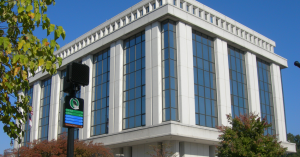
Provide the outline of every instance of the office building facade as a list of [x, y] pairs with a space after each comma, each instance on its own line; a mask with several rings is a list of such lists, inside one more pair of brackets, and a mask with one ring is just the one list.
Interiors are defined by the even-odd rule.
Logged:
[[84, 113], [84, 128], [78, 129], [75, 135], [79, 140], [101, 142], [112, 149], [114, 154], [124, 154], [125, 156], [140, 157], [146, 156], [150, 149], [149, 145], [171, 144], [171, 151], [180, 156], [215, 156], [215, 146], [219, 142], [217, 138], [220, 133], [215, 126], [229, 125], [226, 116], [230, 114], [236, 116], [252, 112], [266, 118], [273, 125], [266, 130], [265, 134], [276, 134], [283, 147], [288, 147], [287, 152], [295, 152], [295, 145], [287, 141], [284, 105], [281, 77], [281, 69], [287, 68], [287, 60], [274, 53], [275, 42], [226, 16], [194, 0], [143, 0], [59, 49], [53, 54], [63, 58], [62, 66], [58, 68], [58, 73], [52, 76], [38, 69], [37, 74], [29, 77], [31, 89], [33, 112], [32, 120], [33, 124], [31, 128], [26, 127], [25, 140], [30, 141], [40, 139], [55, 140], [64, 130], [60, 125], [60, 114], [61, 99], [64, 95], [62, 88], [66, 65], [72, 62], [80, 62], [89, 66], [90, 70], [90, 85], [81, 88], [77, 95], [85, 100]]

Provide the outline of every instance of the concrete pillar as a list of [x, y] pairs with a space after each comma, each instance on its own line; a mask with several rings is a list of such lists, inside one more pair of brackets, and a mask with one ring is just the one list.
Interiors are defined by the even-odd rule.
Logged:
[[48, 140], [57, 139], [58, 123], [59, 105], [61, 104], [59, 103], [60, 97], [60, 72], [59, 72], [52, 76], [51, 85], [51, 90], [50, 103], [49, 120], [49, 125]]
[[92, 92], [92, 87], [93, 69], [93, 55], [88, 55], [82, 59], [82, 64], [88, 65], [90, 70], [89, 73], [89, 85], [81, 88], [81, 98], [85, 99], [84, 100], [84, 125], [83, 129], [79, 129], [79, 138], [80, 140], [89, 138], [90, 137], [91, 121], [91, 116]]
[[114, 91], [115, 73], [115, 55], [115, 43], [112, 43], [110, 46], [110, 72], [109, 93], [109, 127], [108, 132], [109, 134], [114, 132], [114, 117], [115, 119], [114, 112]]
[[177, 53], [178, 54], [177, 61], [178, 59], [177, 65], [178, 77], [177, 75], [178, 83], [178, 111], [179, 115], [178, 116], [180, 121], [185, 124], [195, 125], [195, 104], [194, 87], [194, 83], [193, 60], [193, 51], [192, 46], [193, 48], [192, 39], [192, 27], [186, 24], [179, 21], [177, 25], [176, 31]]
[[145, 58], [146, 62], [145, 66], [146, 72], [146, 86], [146, 105], [145, 103], [146, 109], [146, 126], [149, 126], [153, 124], [152, 116], [153, 114], [153, 106], [152, 101], [153, 97], [152, 92], [153, 92], [152, 81], [152, 60], [151, 55], [152, 57], [152, 48], [151, 44], [152, 38], [152, 33], [151, 28], [152, 30], [152, 25], [147, 25], [145, 31]]
[[30, 142], [34, 142], [33, 141], [38, 139], [38, 135], [39, 135], [38, 131], [39, 123], [39, 116], [40, 104], [41, 88], [41, 81], [36, 81], [34, 84], [33, 88], [33, 92], [32, 107], [33, 112], [32, 119], [32, 125], [30, 135]]
[[229, 125], [227, 119], [226, 115], [231, 114], [231, 105], [230, 84], [230, 79], [229, 74], [228, 59], [227, 42], [222, 40], [218, 38], [216, 38], [214, 42], [215, 57], [216, 77], [217, 94], [218, 114], [218, 125], [220, 126], [222, 125], [227, 126]]
[[114, 118], [114, 126], [113, 131], [114, 133], [121, 132], [122, 130], [122, 125], [123, 111], [123, 98], [122, 100], [123, 92], [123, 40], [120, 40], [115, 43], [115, 54], [114, 59], [115, 64], [114, 69], [115, 69], [114, 76], [114, 87], [113, 91], [114, 91], [114, 114], [113, 112]]
[[282, 84], [281, 79], [281, 75], [280, 66], [273, 63], [272, 63], [270, 67], [271, 79], [272, 86], [273, 100], [274, 111], [276, 134], [278, 134], [278, 137], [279, 141], [287, 141], [286, 132], [285, 115], [284, 108]]
[[[162, 122], [162, 82], [161, 69], [162, 71], [161, 62], [161, 24], [158, 22], [154, 22], [156, 23], [152, 23], [151, 34], [151, 52], [152, 80], [152, 84], [154, 85], [152, 91], [153, 100], [152, 98], [153, 107], [152, 109], [153, 113], [152, 117], [153, 116], [152, 120], [154, 125], [158, 124]], [[147, 54], [148, 49], [145, 53]], [[147, 115], [147, 110], [146, 113]]]
[[256, 55], [250, 52], [246, 52], [245, 57], [247, 83], [248, 99], [248, 104], [249, 112], [255, 113], [256, 114], [261, 115], [260, 105], [259, 88], [258, 81], [257, 64], [256, 59]]

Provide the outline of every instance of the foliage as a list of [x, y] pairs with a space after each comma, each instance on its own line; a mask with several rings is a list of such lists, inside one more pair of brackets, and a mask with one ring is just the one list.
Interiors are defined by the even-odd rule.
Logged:
[[287, 136], [287, 140], [292, 143], [296, 143], [296, 153], [291, 153], [284, 156], [288, 157], [300, 157], [300, 135], [296, 135], [296, 136], [290, 133], [288, 133]]
[[[24, 91], [29, 88], [28, 73], [30, 73], [34, 76], [37, 69], [41, 67], [43, 72], [47, 72], [52, 75], [52, 74], [56, 73], [56, 62], [61, 66], [62, 59], [53, 55], [54, 51], [60, 48], [56, 41], [59, 37], [65, 38], [65, 32], [63, 28], [50, 23], [50, 20], [47, 16], [46, 12], [49, 5], [55, 5], [55, 0], [0, 0], [0, 120], [4, 125], [3, 129], [10, 138], [17, 138], [20, 142], [20, 135], [24, 135], [21, 129], [21, 125], [16, 125], [16, 119], [22, 123], [25, 123], [27, 115], [32, 109], [28, 104], [29, 100], [29, 96], [18, 96], [18, 91], [22, 90]], [[34, 31], [38, 28], [41, 28], [46, 31], [48, 36], [54, 32], [54, 39], [48, 42], [47, 38], [40, 40], [34, 35]], [[19, 98], [19, 100], [12, 105], [12, 100], [13, 96], [15, 99]]]
[[222, 157], [271, 157], [283, 155], [287, 149], [280, 146], [280, 142], [277, 141], [276, 135], [264, 135], [264, 130], [272, 125], [267, 123], [266, 119], [260, 120], [259, 116], [255, 114], [251, 113], [250, 115], [240, 115], [240, 117], [232, 118], [231, 115], [227, 115], [228, 122], [232, 125], [232, 127], [226, 126], [222, 126], [218, 128], [222, 134], [217, 138], [221, 141], [217, 147], [217, 156]]
[[148, 155], [152, 157], [177, 157], [176, 153], [175, 155], [174, 152], [170, 151], [172, 147], [172, 144], [167, 143], [167, 144], [150, 145], [149, 146], [151, 151], [146, 153], [148, 154]]
[[[19, 148], [19, 156], [22, 157], [28, 157], [32, 156], [37, 157], [66, 157], [67, 151], [67, 136], [66, 134], [62, 134], [57, 140], [47, 141], [49, 140], [40, 141], [42, 142], [35, 141], [31, 143], [28, 143], [29, 147], [25, 147], [25, 146]], [[113, 155], [108, 148], [104, 147], [101, 143], [93, 143], [92, 141], [88, 142], [81, 141], [75, 140], [74, 143], [74, 156], [77, 157], [89, 157], [93, 156], [95, 157], [99, 156], [104, 157], [112, 157]], [[14, 149], [13, 151], [16, 156], [18, 153], [18, 149]]]

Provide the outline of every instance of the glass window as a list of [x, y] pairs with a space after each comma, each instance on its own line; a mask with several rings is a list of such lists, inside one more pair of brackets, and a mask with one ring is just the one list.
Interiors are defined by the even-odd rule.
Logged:
[[217, 100], [216, 89], [215, 61], [214, 53], [213, 40], [212, 38], [208, 36], [197, 31], [193, 31], [192, 37], [193, 39], [193, 54], [194, 76], [194, 82], [195, 104], [195, 111], [196, 125], [198, 125], [215, 128], [218, 124]]
[[162, 5], [162, 0], [159, 0], [159, 3], [161, 7]]
[[199, 17], [201, 17], [201, 11], [199, 11]]
[[123, 20], [123, 25], [126, 25], [126, 19]]
[[124, 41], [124, 72], [123, 79], [124, 83], [123, 100], [123, 129], [128, 129], [143, 126], [145, 126], [145, 33], [141, 32], [129, 38]]
[[265, 135], [269, 134], [271, 135], [275, 135], [276, 133], [275, 126], [274, 109], [272, 91], [272, 87], [270, 72], [270, 64], [262, 60], [258, 59], [257, 60], [257, 66], [258, 74], [259, 88], [260, 98], [261, 116], [262, 118], [266, 118], [266, 119], [269, 124], [271, 124], [273, 125], [266, 130], [265, 131]]
[[176, 0], [173, 0], [173, 5], [176, 5]]
[[195, 8], [193, 8], [193, 14], [195, 14]]
[[210, 22], [213, 23], [213, 16], [210, 16]]
[[[24, 136], [22, 140], [22, 146], [26, 146], [27, 148], [29, 141], [30, 143], [30, 132], [32, 124], [32, 119], [31, 119], [33, 111], [30, 113], [28, 113], [27, 121], [22, 126], [22, 127], [24, 131]], [[33, 90], [33, 86], [29, 87], [25, 92], [25, 95], [30, 97], [29, 100], [29, 104], [27, 105], [32, 106]]]
[[48, 136], [49, 120], [50, 103], [51, 85], [51, 78], [42, 81], [41, 94], [41, 98], [39, 116], [39, 139], [40, 141], [47, 140], [48, 140]]
[[189, 6], [187, 4], [186, 9], [188, 12], [189, 10]]
[[146, 13], [150, 12], [149, 11], [149, 6], [147, 6], [146, 9]]
[[183, 2], [180, 2], [180, 8], [183, 9]]
[[177, 58], [176, 37], [176, 26], [175, 22], [170, 20], [167, 20], [162, 23], [162, 66], [163, 98], [163, 121], [178, 120], [178, 103], [177, 96], [178, 98], [177, 77]]
[[129, 21], [130, 23], [131, 21], [131, 16], [128, 17]]
[[[62, 117], [60, 117], [61, 105], [65, 104], [64, 103], [64, 99], [66, 95], [67, 96], [70, 94], [63, 92], [64, 77], [65, 79], [66, 75], [66, 72], [67, 74], [66, 70], [62, 70], [64, 71], [61, 71], [61, 75], [60, 92], [60, 99], [59, 104], [60, 108], [59, 106], [58, 122], [59, 126], [58, 124], [58, 136], [62, 135], [64, 132], [68, 133], [68, 128], [65, 128], [61, 126], [60, 118]], [[74, 139], [78, 139], [79, 137], [79, 128], [75, 128], [74, 131]], [[76, 97], [79, 98], [81, 97], [81, 88], [80, 86], [80, 90], [76, 92]]]
[[245, 65], [245, 61], [244, 52], [231, 46], [228, 46], [228, 59], [229, 65], [230, 79], [231, 99], [232, 113], [232, 117], [239, 117], [240, 115], [249, 114], [248, 102], [247, 85], [246, 74]]
[[94, 55], [93, 60], [94, 58], [93, 81], [93, 85], [92, 92], [93, 90], [92, 99], [92, 109], [91, 114], [92, 112], [91, 120], [92, 118], [91, 125], [91, 135], [93, 136], [97, 135], [106, 134], [108, 133], [109, 113], [109, 97], [110, 65], [110, 49], [108, 48]]
[[118, 28], [120, 28], [120, 22], [118, 22]]
[[135, 13], [134, 16], [135, 19], [137, 19], [137, 13]]
[[152, 5], [153, 10], [156, 9], [156, 4], [154, 2]]

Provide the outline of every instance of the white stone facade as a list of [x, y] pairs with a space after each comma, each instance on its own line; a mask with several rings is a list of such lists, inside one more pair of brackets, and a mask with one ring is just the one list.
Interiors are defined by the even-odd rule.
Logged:
[[[278, 137], [284, 147], [288, 147], [288, 152], [295, 152], [295, 145], [287, 142], [285, 118], [280, 69], [287, 68], [287, 60], [274, 53], [275, 42], [210, 8], [194, 0], [176, 0], [175, 6], [173, 0], [163, 0], [160, 6], [158, 0], [144, 0], [124, 11], [63, 47], [54, 54], [63, 58], [63, 62], [58, 71], [64, 70], [67, 64], [73, 61], [80, 61], [90, 67], [90, 85], [81, 88], [81, 98], [85, 99], [84, 118], [84, 128], [79, 130], [79, 140], [101, 142], [112, 149], [115, 154], [123, 154], [127, 157], [146, 157], [149, 151], [149, 145], [156, 145], [164, 143], [171, 143], [173, 153], [183, 157], [196, 156], [215, 156], [215, 147], [218, 143], [218, 129], [195, 125], [195, 109], [192, 30], [195, 30], [214, 38], [214, 43], [218, 120], [218, 125], [228, 125], [226, 114], [231, 114], [230, 80], [228, 62], [228, 44], [240, 49], [245, 52], [245, 58], [249, 111], [260, 114], [260, 101], [256, 59], [257, 57], [270, 63], [275, 120]], [[145, 31], [145, 47], [146, 61], [145, 66], [146, 88], [146, 110], [145, 126], [123, 130], [123, 54], [123, 40], [141, 31]], [[169, 121], [163, 122], [162, 113], [163, 94], [162, 89], [162, 68], [161, 45], [162, 41], [161, 28], [161, 22], [169, 18], [176, 22], [178, 101], [178, 121]], [[107, 134], [91, 136], [91, 118], [93, 63], [93, 55], [110, 47], [110, 71], [109, 94], [109, 129]], [[33, 124], [30, 135], [30, 141], [38, 139], [39, 113], [41, 86], [41, 80], [52, 76], [48, 140], [57, 139], [59, 104], [60, 74], [51, 76], [38, 70], [36, 76], [28, 78], [33, 88]], [[132, 19], [135, 12], [138, 12], [137, 19], [128, 20], [130, 14]], [[152, 8], [155, 2], [156, 8]], [[143, 15], [139, 14], [143, 9]], [[183, 8], [180, 7], [182, 2]]]

